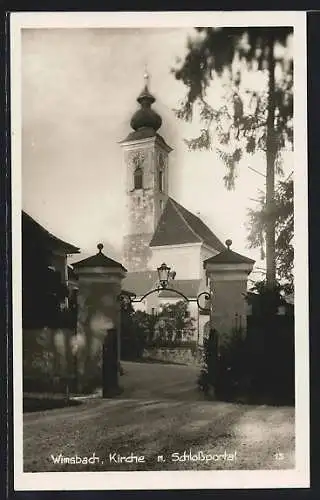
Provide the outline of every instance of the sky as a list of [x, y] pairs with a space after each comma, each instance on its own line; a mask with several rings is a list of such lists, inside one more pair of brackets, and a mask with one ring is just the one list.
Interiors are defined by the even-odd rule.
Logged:
[[[234, 250], [257, 260], [257, 266], [264, 267], [266, 263], [260, 262], [260, 251], [247, 248], [247, 210], [254, 205], [258, 189], [263, 189], [265, 178], [251, 170], [249, 166], [263, 173], [265, 169], [264, 158], [258, 155], [244, 159], [241, 163], [235, 191], [229, 192], [224, 188], [223, 177], [226, 169], [214, 151], [189, 152], [184, 140], [198, 135], [201, 127], [196, 120], [189, 125], [177, 119], [174, 112], [187, 91], [182, 82], [176, 81], [170, 71], [186, 53], [187, 36], [194, 33], [193, 29], [183, 28], [79, 28], [51, 29], [24, 29], [22, 33], [22, 189], [23, 209], [57, 236], [81, 248], [82, 258], [95, 253], [97, 243], [103, 242], [105, 254], [121, 260], [121, 248], [126, 216], [125, 207], [125, 180], [126, 170], [119, 142], [130, 133], [130, 118], [138, 107], [136, 99], [144, 84], [143, 76], [147, 65], [150, 78], [150, 90], [156, 98], [154, 109], [162, 116], [162, 126], [159, 132], [173, 149], [169, 159], [169, 195], [202, 218], [222, 241], [232, 238]], [[210, 90], [213, 97], [219, 95], [218, 84], [213, 84]]]

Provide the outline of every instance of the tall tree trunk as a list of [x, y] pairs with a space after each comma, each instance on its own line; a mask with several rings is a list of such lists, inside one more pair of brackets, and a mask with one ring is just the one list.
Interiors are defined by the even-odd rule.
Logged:
[[274, 47], [274, 37], [271, 32], [269, 42], [268, 68], [269, 72], [268, 95], [267, 137], [266, 144], [266, 161], [267, 165], [266, 176], [266, 211], [267, 215], [266, 234], [266, 281], [268, 289], [274, 289], [276, 278], [275, 251], [275, 212], [274, 208], [275, 186], [275, 162], [277, 150], [276, 148], [275, 125], [275, 70]]

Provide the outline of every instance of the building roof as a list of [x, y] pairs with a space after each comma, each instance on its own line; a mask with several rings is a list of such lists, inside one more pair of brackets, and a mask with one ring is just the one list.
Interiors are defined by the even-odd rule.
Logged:
[[225, 246], [201, 219], [195, 215], [171, 198], [169, 197], [165, 206], [150, 244], [151, 247], [156, 246], [177, 245], [181, 244], [201, 242], [220, 252], [225, 250]]
[[143, 127], [139, 129], [131, 132], [130, 132], [126, 138], [124, 140], [120, 141], [120, 144], [129, 141], [133, 141], [151, 138], [155, 137], [159, 144], [163, 146], [167, 151], [172, 151], [172, 149], [166, 142], [163, 137], [152, 128], [150, 127]]
[[[148, 270], [144, 271], [129, 272], [124, 279], [122, 285], [124, 290], [135, 293], [137, 297], [141, 297], [151, 290], [157, 287], [158, 283], [158, 275], [157, 271]], [[170, 287], [179, 291], [189, 298], [195, 298], [198, 294], [201, 281], [200, 279], [195, 279], [191, 280], [174, 280], [170, 282]], [[177, 298], [179, 301], [179, 295], [173, 291], [162, 289], [159, 294], [159, 298]]]
[[80, 252], [79, 248], [55, 236], [46, 229], [36, 221], [28, 214], [24, 211], [22, 211], [22, 228], [23, 238], [32, 241], [36, 241], [40, 244], [53, 250], [58, 250], [63, 251], [67, 254], [75, 254]]
[[229, 264], [227, 263], [234, 264], [240, 264], [245, 263], [250, 264], [254, 264], [255, 262], [254, 260], [233, 251], [229, 248], [214, 256], [209, 258], [204, 261], [204, 265], [209, 264], [207, 263], [220, 264]]
[[[191, 279], [189, 280], [175, 280], [169, 283], [169, 287], [178, 291], [179, 292], [183, 293], [186, 297], [191, 298], [196, 298], [199, 292], [201, 281], [200, 279]], [[179, 295], [171, 290], [164, 290], [159, 293], [159, 297], [164, 298], [175, 298], [179, 299]]]
[[108, 257], [102, 253], [103, 245], [99, 243], [98, 248], [98, 253], [92, 256], [77, 262], [73, 263], [73, 268], [77, 269], [85, 267], [107, 267], [122, 268], [125, 272], [126, 270], [122, 265], [122, 264]]

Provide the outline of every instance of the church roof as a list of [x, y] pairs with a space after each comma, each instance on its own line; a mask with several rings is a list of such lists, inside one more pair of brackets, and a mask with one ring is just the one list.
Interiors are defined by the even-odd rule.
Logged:
[[[158, 275], [157, 271], [147, 270], [145, 271], [137, 271], [128, 273], [124, 279], [122, 285], [124, 290], [135, 293], [139, 297], [140, 297], [157, 286], [158, 282]], [[183, 293], [187, 298], [195, 298], [199, 292], [201, 280], [199, 279], [190, 280], [174, 280], [170, 282], [169, 286]], [[179, 295], [169, 290], [161, 290], [159, 294], [159, 298], [177, 298], [179, 301]]]
[[255, 262], [254, 260], [233, 251], [228, 248], [222, 252], [204, 261], [204, 267], [207, 263], [211, 263], [213, 264], [217, 263], [224, 264], [232, 263], [233, 264], [243, 264], [247, 263], [250, 264], [254, 264]]
[[22, 211], [22, 228], [23, 236], [24, 240], [28, 240], [30, 242], [37, 242], [42, 245], [51, 249], [52, 250], [62, 250], [67, 254], [75, 254], [80, 252], [79, 248], [59, 238], [51, 233], [41, 225], [28, 214], [24, 211]]
[[155, 287], [158, 281], [158, 275], [157, 271], [145, 270], [147, 271], [141, 271], [129, 272], [124, 279], [122, 283], [122, 288], [130, 292], [134, 292], [137, 296], [141, 296], [150, 290]]
[[150, 244], [151, 247], [156, 246], [176, 245], [190, 243], [202, 242], [220, 252], [225, 251], [225, 246], [201, 219], [195, 215], [171, 198], [169, 197], [158, 224]]
[[[182, 293], [189, 298], [196, 298], [199, 292], [201, 281], [200, 279], [191, 279], [189, 280], [175, 280], [169, 283], [169, 287], [175, 289]], [[159, 297], [164, 298], [177, 298], [179, 301], [179, 295], [174, 292], [170, 290], [165, 290], [160, 292]]]
[[120, 144], [128, 141], [132, 141], [150, 138], [155, 137], [164, 148], [169, 150], [171, 151], [172, 149], [166, 142], [163, 137], [152, 128], [150, 127], [143, 127], [141, 128], [133, 131], [129, 133], [127, 137], [122, 141], [120, 141]]

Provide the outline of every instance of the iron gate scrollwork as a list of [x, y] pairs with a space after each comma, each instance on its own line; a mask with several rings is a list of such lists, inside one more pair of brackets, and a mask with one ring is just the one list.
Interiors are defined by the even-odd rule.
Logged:
[[141, 298], [137, 298], [136, 294], [132, 292], [120, 292], [119, 299], [125, 302], [137, 303], [141, 303], [149, 296], [155, 293], [158, 293], [162, 291], [169, 291], [173, 292], [184, 299], [188, 303], [192, 302], [196, 302], [199, 310], [204, 313], [210, 313], [211, 307], [204, 307], [200, 305], [200, 300], [203, 296], [206, 302], [212, 301], [212, 292], [204, 291], [198, 294], [196, 298], [191, 298], [187, 297], [184, 293], [177, 289], [168, 286], [169, 280], [175, 278], [176, 274], [164, 263], [157, 269], [159, 278], [159, 283], [157, 287], [145, 293]]

